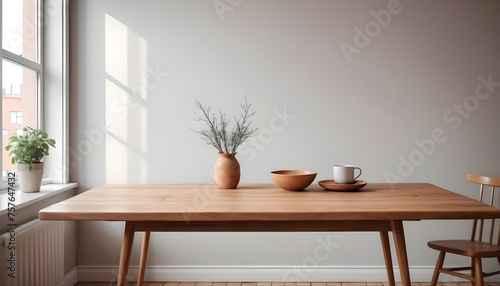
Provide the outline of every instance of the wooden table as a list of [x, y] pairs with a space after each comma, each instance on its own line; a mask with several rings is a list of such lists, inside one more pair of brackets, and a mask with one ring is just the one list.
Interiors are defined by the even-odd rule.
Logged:
[[236, 189], [219, 189], [211, 185], [178, 184], [174, 185], [104, 185], [90, 190], [44, 209], [38, 213], [41, 220], [100, 221], [126, 221], [119, 266], [118, 285], [125, 285], [135, 231], [145, 231], [141, 254], [138, 285], [142, 285], [149, 242], [150, 231], [181, 231], [185, 232], [216, 231], [228, 232], [233, 231], [277, 231], [292, 232], [315, 231], [375, 231], [380, 233], [388, 277], [390, 285], [395, 285], [388, 234], [392, 231], [403, 286], [411, 286], [404, 232], [403, 221], [411, 220], [492, 218], [500, 218], [500, 211], [469, 198], [426, 183], [379, 184], [371, 183], [357, 192], [336, 192], [326, 191], [316, 184], [311, 185], [306, 191], [296, 192], [285, 191], [273, 184], [255, 184], [241, 185]]

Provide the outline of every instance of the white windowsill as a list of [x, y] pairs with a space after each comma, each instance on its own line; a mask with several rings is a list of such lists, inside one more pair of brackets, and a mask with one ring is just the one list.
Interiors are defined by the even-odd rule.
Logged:
[[42, 186], [40, 192], [32, 193], [25, 193], [19, 190], [16, 190], [14, 196], [9, 195], [7, 192], [0, 193], [0, 216], [7, 214], [8, 212], [9, 203], [12, 203], [15, 207], [16, 211], [22, 208], [51, 197], [55, 195], [74, 190], [78, 185], [77, 183], [68, 183], [66, 184], [47, 184]]

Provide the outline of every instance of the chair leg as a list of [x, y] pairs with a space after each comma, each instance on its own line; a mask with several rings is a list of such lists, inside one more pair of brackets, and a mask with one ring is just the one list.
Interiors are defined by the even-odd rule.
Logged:
[[446, 252], [442, 251], [440, 251], [432, 277], [430, 284], [430, 286], [436, 286], [439, 277], [440, 271], [442, 268], [443, 267], [445, 258]]
[[484, 285], [482, 267], [482, 263], [481, 258], [474, 258], [474, 270], [475, 274], [476, 286], [482, 286]]
[[476, 286], [476, 280], [475, 282], [476, 277], [475, 270], [475, 258], [473, 257], [471, 257], [471, 274], [472, 278], [471, 282], [471, 286]]

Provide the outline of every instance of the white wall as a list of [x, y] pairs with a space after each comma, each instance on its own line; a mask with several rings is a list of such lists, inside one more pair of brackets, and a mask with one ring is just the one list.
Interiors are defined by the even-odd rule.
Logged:
[[[255, 1], [198, 0], [178, 1], [72, 0], [70, 4], [70, 66], [71, 161], [70, 180], [78, 182], [81, 191], [106, 183], [212, 183], [212, 168], [217, 157], [215, 149], [208, 146], [191, 130], [203, 127], [193, 120], [197, 111], [194, 100], [237, 116], [245, 95], [257, 113], [252, 123], [262, 131], [254, 141], [240, 149], [238, 158], [242, 167], [242, 183], [271, 183], [269, 171], [284, 168], [318, 170], [318, 180], [331, 178], [332, 164], [358, 164], [363, 170], [363, 179], [369, 182], [384, 182], [391, 178], [406, 182], [429, 182], [463, 194], [473, 187], [465, 181], [467, 173], [473, 172], [500, 177], [500, 66], [499, 1], [489, 1], [318, 1], [293, 0]], [[248, 233], [156, 234], [152, 236], [147, 278], [180, 280], [281, 279], [294, 267], [310, 266], [300, 277], [306, 280], [386, 281], [378, 234], [324, 233]], [[81, 223], [79, 231], [81, 279], [100, 277], [113, 278], [110, 272], [117, 267], [123, 227], [121, 223], [88, 223]], [[465, 223], [436, 221], [405, 223], [413, 280], [428, 280], [437, 254], [426, 247], [427, 240], [465, 235]], [[333, 241], [340, 246], [316, 267], [309, 262], [320, 239]], [[138, 248], [136, 244], [131, 266], [138, 265]], [[434, 142], [430, 139], [436, 132], [441, 134]]]

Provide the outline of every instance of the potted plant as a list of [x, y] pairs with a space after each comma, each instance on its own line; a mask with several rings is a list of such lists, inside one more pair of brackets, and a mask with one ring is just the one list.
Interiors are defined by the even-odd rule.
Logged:
[[219, 157], [214, 166], [214, 176], [216, 183], [219, 188], [230, 189], [236, 188], [240, 179], [240, 166], [235, 156], [238, 148], [247, 139], [255, 133], [258, 129], [252, 129], [250, 119], [255, 113], [250, 111], [251, 106], [245, 96], [245, 103], [240, 105], [242, 109], [242, 113], [239, 118], [234, 117], [234, 125], [230, 127], [231, 122], [224, 113], [219, 110], [218, 116], [212, 112], [211, 107], [202, 105], [199, 101], [195, 101], [197, 106], [203, 114], [194, 120], [205, 122], [208, 128], [200, 131], [192, 130], [201, 135], [203, 139], [207, 144], [216, 148], [218, 152]]
[[28, 127], [24, 127], [22, 130], [24, 135], [15, 135], [10, 138], [6, 149], [9, 153], [13, 164], [15, 164], [18, 172], [19, 183], [21, 191], [26, 192], [38, 192], [40, 189], [43, 173], [44, 164], [42, 160], [44, 157], [49, 155], [49, 147], [55, 147], [56, 141], [48, 138], [48, 134], [46, 132]]

